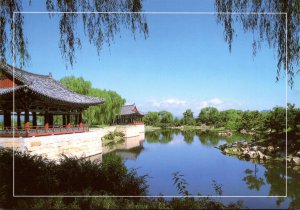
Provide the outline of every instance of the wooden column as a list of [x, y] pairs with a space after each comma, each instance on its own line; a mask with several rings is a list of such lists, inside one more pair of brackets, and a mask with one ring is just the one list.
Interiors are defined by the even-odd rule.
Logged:
[[6, 129], [10, 129], [11, 127], [11, 118], [10, 114], [12, 114], [8, 111], [4, 110], [4, 128]]
[[77, 127], [78, 123], [78, 114], [75, 114], [74, 116], [75, 120], [74, 118], [74, 123]]
[[17, 128], [20, 129], [21, 129], [21, 112], [17, 112]]
[[32, 122], [35, 129], [37, 125], [37, 119], [36, 112], [32, 112]]
[[66, 115], [62, 115], [63, 127], [66, 127]]
[[45, 129], [49, 129], [49, 116], [47, 115], [49, 115], [47, 110], [44, 115], [44, 125]]
[[29, 131], [30, 126], [29, 117], [29, 110], [27, 109], [25, 109], [25, 113], [24, 126], [25, 131]]
[[83, 127], [82, 116], [82, 112], [80, 112], [79, 115], [79, 127], [82, 128]]
[[53, 126], [53, 115], [54, 114], [50, 113], [48, 115], [49, 121], [49, 125], [51, 129]]
[[67, 116], [67, 128], [70, 128], [71, 127], [70, 120], [70, 113], [68, 113]]

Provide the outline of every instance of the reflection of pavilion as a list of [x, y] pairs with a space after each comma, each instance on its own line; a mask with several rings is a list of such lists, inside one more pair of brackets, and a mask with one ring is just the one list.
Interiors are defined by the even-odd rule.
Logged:
[[[68, 89], [52, 78], [51, 74], [49, 75], [41, 75], [32, 73], [16, 68], [14, 68], [8, 64], [0, 63], [0, 114], [3, 114], [3, 126], [1, 131], [0, 129], [0, 136], [10, 137], [14, 134], [17, 136], [27, 137], [34, 136], [43, 136], [57, 134], [73, 133], [80, 132], [85, 132], [89, 130], [88, 125], [83, 125], [82, 112], [90, 106], [100, 104], [104, 102], [104, 100], [97, 98], [78, 94]], [[13, 112], [16, 116], [16, 127], [12, 123], [12, 116]], [[55, 119], [61, 122], [60, 124], [55, 124]], [[24, 123], [21, 122], [21, 117], [24, 116]], [[42, 121], [42, 125], [37, 124]]]
[[145, 138], [144, 133], [141, 133], [140, 135], [132, 137], [125, 138], [125, 140], [124, 142], [110, 147], [111, 146], [103, 146], [103, 154], [109, 153], [115, 151], [116, 151], [116, 153], [124, 159], [126, 159], [135, 160], [138, 156], [143, 150], [143, 146], [144, 138]]

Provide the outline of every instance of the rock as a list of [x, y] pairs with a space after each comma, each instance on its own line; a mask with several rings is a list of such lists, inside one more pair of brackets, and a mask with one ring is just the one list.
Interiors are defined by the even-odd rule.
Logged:
[[258, 155], [256, 151], [249, 151], [248, 154], [251, 159], [254, 159], [258, 157]]
[[247, 134], [247, 131], [244, 129], [243, 128], [240, 132], [240, 133], [245, 134]]
[[248, 142], [242, 142], [242, 146], [244, 147], [248, 147]]
[[251, 148], [255, 151], [259, 150], [258, 149], [258, 146], [254, 146]]
[[268, 152], [273, 152], [274, 151], [274, 147], [272, 146], [268, 146], [267, 148]]
[[293, 170], [300, 171], [300, 166], [295, 166], [294, 165]]
[[257, 149], [263, 153], [265, 153], [267, 149], [266, 147], [260, 147]]
[[222, 144], [224, 145], [220, 145], [219, 148], [219, 149], [223, 151], [227, 146], [227, 144]]
[[264, 160], [266, 159], [265, 155], [260, 151], [257, 151], [257, 152], [259, 159]]
[[249, 150], [244, 150], [243, 153], [243, 155], [247, 155], [249, 152]]
[[223, 151], [226, 155], [229, 151], [226, 147]]
[[287, 155], [287, 162], [290, 162], [288, 163], [292, 162], [293, 157], [289, 155], [288, 157]]
[[294, 163], [294, 164], [299, 166], [300, 164], [300, 158], [298, 157], [293, 157], [292, 159], [292, 163]]
[[300, 157], [300, 152], [299, 150], [296, 154], [297, 157]]
[[238, 149], [236, 148], [232, 148], [233, 153], [234, 152], [238, 152]]

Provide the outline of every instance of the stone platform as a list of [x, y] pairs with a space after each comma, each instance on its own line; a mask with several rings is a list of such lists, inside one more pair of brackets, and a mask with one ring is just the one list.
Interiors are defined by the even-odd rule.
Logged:
[[102, 152], [102, 143], [101, 138], [108, 133], [114, 131], [120, 131], [124, 132], [126, 138], [138, 136], [144, 133], [145, 129], [144, 125], [126, 125], [122, 126], [112, 126], [104, 128], [96, 128], [92, 129], [88, 132], [46, 136], [28, 137], [18, 137], [14, 138], [8, 137], [0, 137], [0, 147], [14, 148], [20, 151], [27, 151], [33, 154], [41, 155], [50, 159], [57, 159], [63, 154], [67, 156], [87, 157], [103, 153]]

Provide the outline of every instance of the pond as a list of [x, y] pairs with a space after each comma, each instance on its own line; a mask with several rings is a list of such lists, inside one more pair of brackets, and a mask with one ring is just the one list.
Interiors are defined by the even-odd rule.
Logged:
[[190, 194], [195, 195], [200, 194], [204, 196], [213, 195], [219, 195], [214, 186], [220, 186], [221, 190], [222, 196], [240, 196], [238, 197], [214, 198], [225, 203], [233, 201], [242, 200], [245, 206], [252, 208], [275, 208], [300, 207], [300, 169], [296, 170], [288, 168], [288, 197], [279, 198], [275, 197], [271, 198], [265, 197], [256, 198], [246, 197], [244, 196], [285, 196], [286, 183], [285, 168], [285, 164], [280, 162], [256, 163], [224, 155], [215, 147], [221, 144], [228, 142], [228, 143], [240, 140], [251, 140], [249, 136], [234, 135], [230, 137], [222, 137], [211, 134], [205, 134], [195, 131], [160, 130], [145, 133], [145, 137], [130, 138], [120, 145], [116, 145], [114, 149], [110, 148], [109, 152], [114, 152], [123, 158], [127, 168], [136, 168], [139, 175], [148, 175], [149, 193], [151, 195], [177, 196], [179, 194], [172, 180], [175, 172], [181, 173], [188, 184], [187, 188]]

